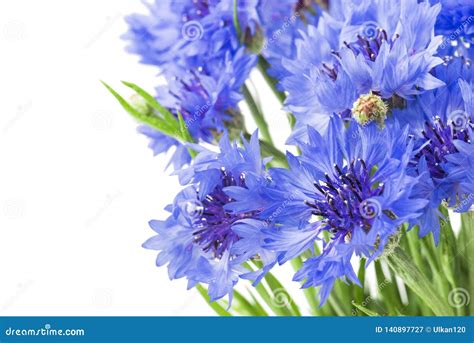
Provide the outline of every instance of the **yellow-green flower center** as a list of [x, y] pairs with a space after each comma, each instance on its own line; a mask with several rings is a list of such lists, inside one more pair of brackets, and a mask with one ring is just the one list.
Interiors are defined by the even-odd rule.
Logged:
[[376, 121], [378, 124], [383, 125], [388, 111], [388, 107], [381, 97], [372, 93], [362, 95], [354, 102], [352, 110], [353, 117], [362, 125], [364, 125], [372, 121]]

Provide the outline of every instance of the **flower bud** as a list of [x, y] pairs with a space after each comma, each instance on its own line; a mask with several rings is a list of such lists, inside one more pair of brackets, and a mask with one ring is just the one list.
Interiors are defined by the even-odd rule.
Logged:
[[129, 101], [131, 105], [135, 110], [144, 115], [149, 115], [152, 113], [152, 109], [147, 103], [143, 97], [138, 94], [135, 94], [130, 97]]
[[364, 125], [372, 121], [375, 121], [382, 126], [383, 126], [388, 111], [388, 107], [379, 95], [373, 94], [372, 92], [368, 94], [362, 95], [355, 101], [353, 105], [352, 112], [353, 116], [359, 124]]

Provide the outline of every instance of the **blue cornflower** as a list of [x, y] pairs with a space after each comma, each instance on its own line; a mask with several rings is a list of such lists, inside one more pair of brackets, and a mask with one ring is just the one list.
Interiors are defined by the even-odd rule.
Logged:
[[[283, 263], [314, 247], [315, 242], [323, 241], [322, 255], [308, 259], [295, 276], [295, 280], [306, 280], [302, 287], [322, 286], [320, 290], [321, 302], [324, 303], [336, 279], [345, 277], [354, 282], [358, 282], [349, 260], [354, 254], [368, 258], [368, 263], [382, 254], [386, 246], [398, 233], [401, 225], [420, 216], [427, 200], [411, 196], [418, 179], [407, 174], [407, 167], [412, 154], [413, 144], [409, 138], [408, 128], [402, 130], [395, 126], [382, 129], [374, 122], [367, 124], [363, 127], [353, 120], [346, 130], [342, 118], [332, 117], [327, 133], [323, 136], [308, 126], [308, 143], [300, 142], [301, 156], [286, 155], [291, 169], [270, 169], [271, 183], [262, 189], [261, 197], [256, 199], [255, 206], [266, 206], [262, 216], [273, 218], [274, 227], [266, 229], [266, 248], [278, 252], [278, 263]], [[245, 203], [245, 198], [237, 198], [237, 202]]]
[[129, 42], [127, 49], [133, 53], [140, 54], [142, 63], [157, 65], [165, 75], [176, 76], [183, 70], [193, 69], [199, 66], [204, 66], [212, 55], [219, 59], [220, 53], [238, 49], [238, 41], [232, 22], [232, 12], [227, 11], [223, 13], [219, 12], [220, 8], [219, 1], [200, 0], [196, 1], [189, 0], [185, 1], [162, 1], [158, 0], [153, 3], [144, 2], [150, 13], [146, 15], [134, 14], [127, 16], [126, 20], [130, 28], [123, 38]]
[[415, 139], [415, 154], [410, 164], [413, 175], [421, 175], [421, 181], [415, 188], [416, 193], [430, 200], [423, 212], [422, 216], [415, 221], [420, 227], [420, 233], [423, 236], [433, 231], [435, 243], [439, 243], [440, 231], [439, 219], [441, 215], [438, 209], [444, 200], [451, 206], [457, 206], [460, 212], [467, 211], [473, 202], [472, 189], [473, 172], [470, 168], [472, 161], [472, 141], [474, 124], [473, 107], [474, 86], [472, 82], [474, 74], [472, 67], [461, 58], [456, 58], [434, 69], [434, 74], [445, 82], [446, 86], [425, 93], [414, 100], [408, 102], [406, 109], [397, 110], [394, 117], [409, 124]]
[[[157, 87], [157, 98], [159, 102], [177, 116], [178, 112], [183, 116], [186, 127], [195, 141], [211, 142], [227, 128], [234, 128], [238, 130], [242, 129], [242, 116], [238, 108], [238, 102], [242, 100], [240, 89], [255, 63], [256, 57], [251, 55], [245, 54], [243, 48], [232, 57], [229, 53], [222, 63], [220, 73], [210, 77], [201, 69], [186, 74], [180, 79], [171, 79], [166, 86]], [[170, 162], [174, 164], [175, 169], [179, 168], [190, 161], [190, 156], [182, 143], [159, 132], [149, 128], [139, 130], [151, 139], [150, 146], [153, 150], [155, 155], [166, 151], [174, 145], [177, 149]]]
[[439, 54], [442, 56], [463, 56], [472, 60], [474, 57], [474, 3], [470, 0], [432, 0], [433, 3], [441, 3], [442, 9], [437, 19], [435, 27], [435, 33], [444, 36], [443, 42], [439, 48]]
[[[157, 260], [157, 266], [168, 264], [168, 271], [171, 279], [186, 277], [190, 288], [197, 283], [209, 284], [208, 292], [212, 301], [228, 295], [232, 299], [232, 289], [240, 277], [259, 279], [276, 263], [276, 254], [262, 247], [264, 222], [258, 219], [259, 210], [244, 212], [234, 212], [232, 194], [240, 189], [246, 189], [253, 182], [265, 182], [265, 162], [261, 159], [257, 133], [254, 133], [249, 141], [242, 139], [244, 145], [241, 149], [236, 143], [230, 143], [226, 134], [220, 139], [220, 152], [213, 152], [194, 146], [201, 151], [189, 167], [177, 172], [181, 183], [186, 186], [176, 197], [173, 203], [166, 208], [172, 214], [164, 221], [151, 221], [150, 225], [158, 234], [145, 242], [143, 247], [160, 251]], [[259, 258], [264, 266], [259, 272], [251, 272], [240, 265], [252, 258]]]
[[[457, 152], [445, 157], [448, 162], [446, 168], [448, 175], [447, 182], [456, 182], [458, 187], [458, 203], [455, 211], [460, 213], [469, 211], [474, 204], [474, 144], [471, 142], [466, 142], [459, 140], [457, 140], [452, 143], [455, 145]], [[470, 129], [470, 137], [472, 137], [472, 126]]]
[[257, 9], [259, 14], [260, 22], [265, 38], [261, 53], [270, 64], [269, 74], [279, 80], [286, 74], [286, 70], [282, 65], [282, 59], [289, 59], [291, 60], [296, 58], [296, 42], [300, 35], [300, 31], [306, 31], [308, 25], [317, 25], [318, 20], [322, 12], [322, 5], [313, 1], [287, 0], [279, 1], [277, 6], [274, 0], [260, 0]]
[[[124, 38], [129, 41], [129, 50], [142, 56], [142, 62], [158, 66], [167, 81], [167, 86], [157, 88], [157, 99], [174, 114], [181, 113], [188, 130], [195, 141], [212, 142], [216, 135], [220, 135], [227, 124], [232, 123], [238, 130], [242, 129], [242, 120], [237, 104], [242, 98], [240, 90], [256, 63], [256, 56], [247, 52], [245, 47], [239, 41], [233, 21], [233, 0], [218, 1], [191, 0], [177, 2], [157, 1], [153, 4], [146, 3], [150, 11], [149, 15], [134, 14], [126, 18], [131, 28]], [[178, 140], [168, 138], [153, 129], [141, 129], [152, 140], [150, 144], [155, 154], [167, 150], [172, 146], [177, 147], [171, 161], [177, 169], [190, 160], [186, 150]], [[239, 19], [244, 30], [248, 27], [254, 27], [258, 21], [255, 0], [240, 0], [238, 4]]]
[[[165, 1], [157, 0], [153, 3], [144, 2], [150, 11], [149, 15], [135, 14], [125, 17], [130, 30], [122, 37], [130, 43], [127, 48], [130, 52], [140, 55], [142, 63], [150, 64], [160, 67], [161, 73], [168, 78], [179, 77], [190, 70], [203, 69], [207, 75], [215, 75], [219, 73], [222, 66], [222, 61], [227, 58], [228, 54], [235, 55], [243, 45], [242, 40], [238, 35], [234, 22], [234, 0], [199, 0]], [[244, 34], [249, 30], [249, 35], [253, 34], [260, 20], [257, 11], [257, 0], [238, 0], [237, 4], [239, 25]]]
[[307, 124], [324, 131], [327, 127], [330, 116], [334, 113], [344, 118], [353, 117], [357, 100], [370, 94], [389, 104], [401, 98], [407, 98], [425, 91], [439, 87], [444, 84], [430, 74], [431, 69], [443, 61], [435, 56], [436, 50], [442, 39], [433, 35], [435, 21], [441, 6], [413, 0], [399, 2], [373, 0], [350, 5], [335, 18], [326, 13], [319, 21], [317, 28], [309, 29], [297, 44], [297, 62], [288, 60], [283, 62], [290, 75], [282, 80], [283, 89], [289, 93], [286, 104], [300, 122], [294, 134], [297, 138]]

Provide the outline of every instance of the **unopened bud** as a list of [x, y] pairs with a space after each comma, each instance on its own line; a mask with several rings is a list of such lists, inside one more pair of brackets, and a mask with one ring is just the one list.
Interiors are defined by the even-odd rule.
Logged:
[[361, 95], [353, 105], [352, 112], [354, 118], [362, 125], [364, 125], [372, 121], [376, 121], [378, 124], [383, 125], [385, 121], [388, 110], [388, 107], [381, 97], [372, 93]]

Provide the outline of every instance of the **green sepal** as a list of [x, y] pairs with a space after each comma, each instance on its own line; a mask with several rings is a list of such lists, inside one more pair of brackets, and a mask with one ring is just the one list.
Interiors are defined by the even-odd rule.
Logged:
[[151, 95], [137, 85], [126, 81], [122, 81], [123, 84], [133, 90], [144, 99], [149, 106], [157, 111], [162, 117], [170, 127], [177, 129], [177, 121], [175, 116], [167, 109], [163, 106]]
[[156, 115], [152, 110], [148, 113], [143, 113], [139, 111], [126, 100], [117, 92], [107, 84], [105, 82], [101, 81], [103, 84], [111, 93], [128, 113], [138, 121], [148, 125], [153, 128], [165, 134], [174, 138], [178, 138], [179, 132], [179, 128], [177, 120], [174, 118], [174, 123], [167, 122], [163, 117]]

